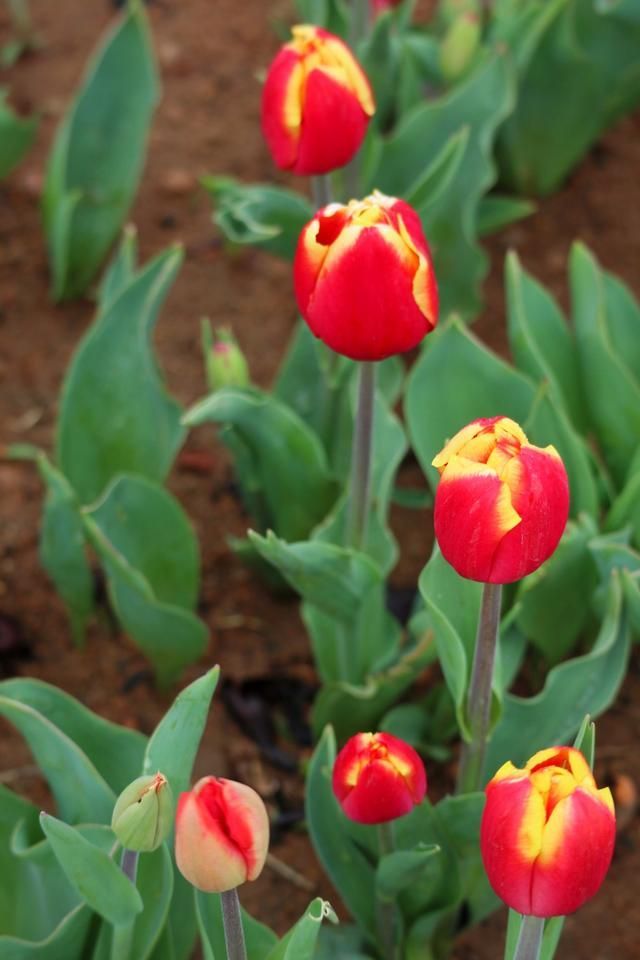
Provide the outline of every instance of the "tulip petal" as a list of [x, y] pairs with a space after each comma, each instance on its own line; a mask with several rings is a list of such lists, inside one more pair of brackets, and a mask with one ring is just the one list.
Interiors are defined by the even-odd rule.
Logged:
[[522, 518], [522, 523], [510, 530], [502, 539], [496, 551], [491, 567], [489, 581], [496, 583], [506, 583], [520, 579], [537, 569], [554, 551], [565, 529], [569, 507], [569, 492], [567, 476], [562, 461], [552, 448], [542, 449], [527, 445], [522, 447], [519, 456], [511, 459], [503, 478], [510, 487], [513, 507]]
[[505, 537], [520, 525], [521, 518], [512, 503], [510, 490], [489, 467], [460, 457], [455, 457], [444, 470], [436, 492], [434, 518], [435, 535], [443, 555], [461, 576], [484, 582], [492, 582], [493, 563], [494, 557]]
[[275, 163], [281, 169], [292, 169], [297, 161], [301, 131], [303, 86], [304, 74], [299, 55], [288, 47], [283, 47], [279, 52], [271, 65], [264, 84], [262, 96], [261, 117], [262, 131]]
[[351, 159], [364, 139], [369, 119], [356, 96], [350, 90], [337, 80], [335, 74], [320, 67], [313, 70], [308, 74], [305, 87], [299, 148], [296, 160], [291, 168], [294, 173], [301, 175], [319, 175], [345, 165]]
[[611, 862], [615, 839], [615, 818], [606, 804], [585, 790], [579, 788], [555, 806], [545, 828], [542, 848], [533, 870], [531, 901], [531, 911], [535, 916], [548, 917], [572, 913], [595, 894], [601, 885]]

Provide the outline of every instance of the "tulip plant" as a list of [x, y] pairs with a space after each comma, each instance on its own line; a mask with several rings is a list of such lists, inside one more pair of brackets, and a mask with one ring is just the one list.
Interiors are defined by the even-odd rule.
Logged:
[[[576, 159], [553, 146], [529, 151], [523, 173], [518, 130], [547, 89], [539, 83], [567, 29], [568, 4], [443, 2], [432, 30], [411, 27], [411, 3], [299, 0], [306, 23], [295, 26], [267, 71], [262, 100], [262, 129], [276, 167], [312, 179], [313, 202], [292, 192], [213, 179], [217, 221], [232, 240], [257, 243], [293, 260], [292, 285], [302, 319], [272, 393], [256, 387], [232, 334], [202, 330], [209, 394], [185, 414], [165, 390], [150, 340], [154, 324], [181, 262], [175, 248], [138, 267], [135, 232], [128, 229], [98, 287], [96, 315], [65, 375], [54, 454], [19, 445], [12, 455], [35, 462], [47, 488], [40, 548], [43, 562], [65, 601], [78, 643], [95, 608], [94, 565], [105, 574], [110, 608], [166, 685], [206, 650], [207, 628], [195, 613], [199, 586], [198, 545], [184, 510], [162, 486], [189, 425], [214, 422], [232, 454], [243, 496], [258, 528], [236, 547], [241, 555], [299, 596], [321, 685], [311, 715], [318, 741], [307, 770], [306, 818], [311, 840], [353, 920], [328, 933], [321, 920], [337, 918], [319, 897], [283, 939], [241, 911], [237, 889], [260, 876], [267, 860], [270, 822], [263, 800], [250, 786], [211, 773], [190, 786], [192, 768], [218, 674], [212, 670], [181, 692], [150, 738], [104, 721], [55, 688], [27, 679], [0, 682], [0, 711], [25, 737], [51, 789], [56, 814], [44, 813], [0, 786], [0, 855], [9, 893], [0, 903], [0, 955], [51, 960], [188, 960], [198, 934], [207, 960], [303, 960], [333, 956], [366, 960], [441, 960], [464, 924], [480, 921], [503, 900], [511, 909], [507, 960], [552, 960], [564, 917], [597, 893], [610, 864], [616, 836], [612, 797], [593, 777], [594, 717], [612, 703], [625, 672], [632, 630], [640, 633], [640, 400], [639, 305], [580, 245], [570, 259], [573, 325], [511, 254], [506, 271], [512, 367], [486, 350], [468, 330], [484, 265], [476, 236], [523, 213], [520, 202], [486, 195], [496, 178], [490, 154], [503, 158], [503, 180], [546, 188]], [[143, 7], [134, 0], [97, 54], [76, 101], [59, 129], [49, 167], [44, 206], [55, 298], [79, 295], [89, 285], [122, 223], [137, 182], [157, 90]], [[398, 550], [387, 520], [397, 472], [411, 443], [433, 495], [435, 543], [406, 626], [386, 606], [386, 583]], [[612, 75], [592, 21], [603, 27], [603, 47], [638, 20], [624, 0], [603, 7], [583, 0], [576, 21], [591, 78]], [[435, 803], [429, 800], [424, 760], [454, 756], [456, 736], [462, 741], [455, 790]], [[510, 692], [527, 653], [546, 673], [542, 690], [527, 697]], [[437, 662], [442, 672], [425, 697], [406, 700], [414, 681]], [[599, 102], [582, 145], [623, 106]], [[403, 353], [418, 354], [405, 387]], [[428, 542], [431, 530], [425, 512], [415, 514]], [[112, 134], [113, 118], [126, 125], [127, 138]], [[633, 72], [622, 102], [636, 96]], [[404, 392], [404, 427], [395, 409]]]

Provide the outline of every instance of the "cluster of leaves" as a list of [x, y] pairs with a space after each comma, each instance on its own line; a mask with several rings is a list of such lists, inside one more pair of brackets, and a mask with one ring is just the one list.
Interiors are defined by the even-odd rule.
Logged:
[[40, 543], [42, 561], [67, 606], [77, 643], [81, 641], [94, 608], [94, 578], [86, 550], [90, 547], [105, 572], [111, 605], [123, 627], [152, 662], [159, 682], [167, 683], [204, 651], [208, 637], [206, 626], [194, 613], [199, 587], [199, 553], [195, 534], [181, 506], [162, 485], [184, 436], [180, 407], [166, 392], [157, 368], [151, 341], [158, 313], [181, 265], [181, 249], [168, 249], [142, 268], [136, 266], [136, 234], [129, 229], [103, 281], [96, 318], [79, 343], [63, 384], [53, 463], [41, 450], [17, 446], [13, 455], [35, 459], [47, 489]]
[[[60, 818], [40, 812], [32, 804], [0, 785], [0, 862], [3, 880], [0, 902], [0, 955], [21, 960], [188, 960], [198, 936], [208, 960], [226, 955], [219, 897], [194, 890], [177, 871], [167, 842], [151, 854], [142, 854], [135, 886], [121, 870], [116, 858], [120, 850], [109, 823], [117, 796], [136, 777], [163, 770], [175, 797], [189, 788], [192, 769], [218, 678], [216, 667], [182, 691], [150, 737], [106, 721], [63, 692], [40, 681], [17, 679], [0, 683], [0, 713], [18, 729], [27, 742], [49, 786]], [[322, 920], [333, 915], [328, 904], [318, 898], [312, 901], [304, 915], [283, 939], [245, 913], [243, 917], [249, 960], [312, 960]]]

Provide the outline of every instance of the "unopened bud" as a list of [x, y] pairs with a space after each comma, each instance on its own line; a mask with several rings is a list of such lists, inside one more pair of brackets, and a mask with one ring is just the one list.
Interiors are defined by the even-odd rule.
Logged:
[[157, 849], [168, 836], [172, 825], [174, 804], [170, 786], [165, 776], [159, 772], [154, 775], [140, 777], [127, 786], [120, 795], [114, 808], [111, 825], [117, 839], [125, 849], [141, 852], [149, 852]]
[[481, 24], [477, 15], [473, 13], [465, 13], [454, 20], [449, 27], [443, 39], [440, 49], [440, 68], [445, 81], [452, 82], [463, 76], [471, 64], [479, 44], [481, 33]]
[[247, 362], [230, 329], [226, 328], [219, 328], [213, 336], [207, 321], [203, 321], [203, 347], [205, 354], [206, 372], [209, 389], [213, 391], [229, 386], [244, 387], [248, 385], [250, 380]]

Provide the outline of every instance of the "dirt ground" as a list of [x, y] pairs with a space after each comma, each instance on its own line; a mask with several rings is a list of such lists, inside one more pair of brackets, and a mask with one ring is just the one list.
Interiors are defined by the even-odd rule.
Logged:
[[[197, 182], [202, 173], [228, 173], [246, 180], [275, 179], [259, 130], [259, 75], [278, 46], [272, 22], [292, 19], [288, 0], [190, 0], [189, 4], [158, 0], [149, 6], [163, 82], [163, 96], [153, 128], [146, 170], [131, 218], [137, 226], [143, 259], [178, 239], [185, 244], [187, 258], [159, 323], [157, 345], [170, 388], [185, 406], [205, 392], [199, 344], [199, 321], [204, 314], [233, 328], [249, 360], [254, 381], [266, 387], [272, 380], [296, 317], [288, 266], [254, 250], [227, 256], [211, 223], [209, 201]], [[37, 143], [19, 170], [0, 187], [0, 443], [27, 441], [51, 450], [59, 388], [70, 356], [93, 314], [90, 301], [55, 307], [48, 298], [48, 277], [38, 201], [45, 162], [55, 127], [80, 77], [84, 61], [112, 14], [115, 3], [32, 0], [31, 5], [43, 46], [0, 76], [18, 110], [43, 116]], [[101, 715], [149, 733], [172, 699], [154, 690], [146, 662], [105, 619], [91, 628], [85, 649], [73, 650], [63, 609], [38, 562], [37, 547], [42, 488], [31, 467], [0, 460], [0, 676], [30, 675], [58, 684]], [[202, 553], [202, 584], [199, 613], [211, 628], [208, 655], [184, 676], [185, 683], [217, 661], [228, 681], [278, 677], [293, 678], [302, 691], [315, 680], [295, 600], [278, 600], [231, 555], [225, 538], [245, 533], [248, 522], [233, 492], [228, 458], [211, 431], [192, 434], [169, 482], [196, 527]], [[640, 295], [640, 114], [622, 121], [590, 154], [562, 191], [546, 201], [534, 216], [488, 242], [493, 265], [486, 286], [486, 310], [474, 329], [493, 346], [505, 351], [501, 266], [506, 249], [516, 247], [525, 265], [567, 304], [565, 261], [571, 241], [579, 236]], [[638, 956], [640, 920], [636, 903], [640, 858], [640, 826], [632, 816], [619, 839], [613, 868], [598, 898], [567, 922], [560, 955], [570, 960], [629, 960]], [[302, 780], [263, 760], [253, 740], [242, 733], [217, 696], [196, 771], [243, 778], [262, 792], [282, 824], [295, 821], [301, 808]], [[303, 832], [284, 828], [277, 833], [272, 854], [297, 872], [293, 883], [276, 863], [242, 895], [246, 907], [281, 932], [290, 926], [315, 892], [332, 897]], [[625, 774], [640, 782], [640, 661], [636, 658], [617, 705], [598, 724], [598, 762], [600, 778]], [[0, 744], [0, 782], [43, 803], [47, 800], [25, 745], [4, 722]], [[395, 510], [394, 522], [404, 553], [393, 578], [396, 586], [413, 586], [432, 542], [428, 516], [421, 529], [414, 515]], [[483, 960], [502, 955], [504, 917], [499, 914], [460, 940], [456, 960]], [[0, 46], [7, 36], [5, 6], [0, 7]], [[304, 754], [306, 748], [284, 743], [290, 753]]]

